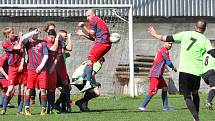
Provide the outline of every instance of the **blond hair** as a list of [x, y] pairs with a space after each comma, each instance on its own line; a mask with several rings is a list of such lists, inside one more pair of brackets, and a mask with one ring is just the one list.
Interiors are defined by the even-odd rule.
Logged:
[[15, 30], [11, 27], [5, 27], [3, 30], [3, 34], [5, 37], [6, 39], [8, 37], [9, 33], [10, 33]]

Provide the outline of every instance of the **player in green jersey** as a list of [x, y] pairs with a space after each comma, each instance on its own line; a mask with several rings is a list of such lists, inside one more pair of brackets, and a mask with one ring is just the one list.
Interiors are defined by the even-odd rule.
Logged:
[[192, 114], [195, 121], [199, 121], [199, 106], [200, 100], [198, 92], [200, 86], [200, 82], [201, 76], [203, 69], [203, 55], [208, 51], [212, 49], [212, 46], [210, 42], [207, 37], [203, 35], [206, 29], [206, 22], [203, 20], [198, 20], [195, 25], [195, 30], [193, 31], [184, 31], [170, 36], [164, 35], [159, 34], [152, 25], [148, 28], [148, 32], [154, 37], [162, 41], [167, 42], [173, 42], [181, 44], [180, 54], [179, 71], [179, 90], [181, 94], [183, 94], [186, 104], [191, 113]]
[[210, 109], [208, 110], [213, 110], [212, 105], [212, 101], [215, 95], [215, 58], [211, 56], [212, 55], [207, 53], [204, 55], [204, 59], [203, 66], [204, 66], [203, 73], [202, 77], [203, 79], [206, 83], [207, 84], [210, 86], [210, 90], [209, 91], [207, 100], [206, 104], [206, 108]]
[[[100, 83], [96, 81], [95, 75], [99, 72], [102, 67], [104, 61], [105, 61], [104, 57], [100, 58], [96, 63], [95, 62], [93, 66], [92, 79], [91, 77], [92, 81], [92, 87], [95, 87], [86, 91], [83, 98], [78, 100], [78, 101], [75, 102], [75, 106], [76, 104], [80, 109], [80, 110], [84, 112], [88, 112], [90, 111], [88, 107], [88, 101], [92, 99], [93, 98], [98, 97], [100, 94], [100, 92], [98, 88], [99, 87], [102, 85]], [[82, 90], [84, 87], [86, 83], [87, 79], [88, 78], [84, 78], [84, 80], [82, 80], [78, 79], [83, 77], [82, 76], [86, 67], [87, 61], [86, 61], [82, 63], [75, 71], [72, 76], [72, 82], [70, 84], [74, 85], [80, 90]]]

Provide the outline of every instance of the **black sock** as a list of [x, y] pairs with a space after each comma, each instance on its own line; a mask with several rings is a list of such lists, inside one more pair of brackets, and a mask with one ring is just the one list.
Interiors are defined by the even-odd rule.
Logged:
[[196, 107], [190, 96], [188, 97], [184, 96], [184, 99], [189, 110], [193, 116], [196, 121], [199, 121], [199, 118], [198, 113], [196, 109]]
[[208, 103], [212, 103], [212, 101], [215, 95], [215, 89], [211, 89], [208, 94], [208, 100], [207, 98]]
[[198, 92], [197, 94], [192, 94], [193, 98], [193, 101], [196, 107], [197, 113], [199, 113], [199, 106], [200, 100]]
[[82, 103], [86, 102], [92, 99], [93, 98], [97, 97], [97, 95], [93, 92], [86, 91], [85, 96], [84, 94], [84, 98], [80, 99], [79, 101]]

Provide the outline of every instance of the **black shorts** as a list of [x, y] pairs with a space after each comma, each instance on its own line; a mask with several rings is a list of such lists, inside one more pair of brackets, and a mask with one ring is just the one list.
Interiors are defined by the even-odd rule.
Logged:
[[[56, 87], [63, 87], [62, 81], [59, 77], [58, 75], [57, 78]], [[68, 83], [70, 83], [70, 80], [69, 75], [67, 75], [68, 79]]]
[[210, 70], [208, 71], [202, 75], [202, 77], [206, 84], [207, 84], [211, 87], [215, 86], [215, 71], [214, 70]]
[[[75, 85], [73, 86], [75, 86], [80, 90], [82, 90], [86, 84], [86, 80], [83, 80], [83, 84]], [[71, 79], [74, 80], [76, 80], [76, 78]]]
[[181, 94], [191, 94], [192, 91], [199, 90], [200, 86], [200, 82], [201, 78], [202, 77], [191, 74], [183, 72], [180, 72], [179, 75], [179, 90]]

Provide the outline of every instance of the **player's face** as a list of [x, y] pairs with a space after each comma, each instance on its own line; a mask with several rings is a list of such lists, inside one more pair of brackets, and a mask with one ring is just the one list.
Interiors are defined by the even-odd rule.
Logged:
[[66, 40], [67, 38], [67, 33], [61, 33], [62, 38]]
[[55, 36], [51, 35], [49, 35], [50, 41], [53, 42], [55, 41]]
[[8, 38], [12, 40], [16, 37], [15, 36], [14, 31], [12, 31], [8, 34]]
[[165, 44], [165, 48], [168, 50], [172, 49], [171, 48], [173, 43], [171, 42], [166, 42]]
[[93, 15], [89, 13], [91, 12], [88, 12], [86, 13], [87, 19], [89, 22], [93, 16], [91, 16]]

